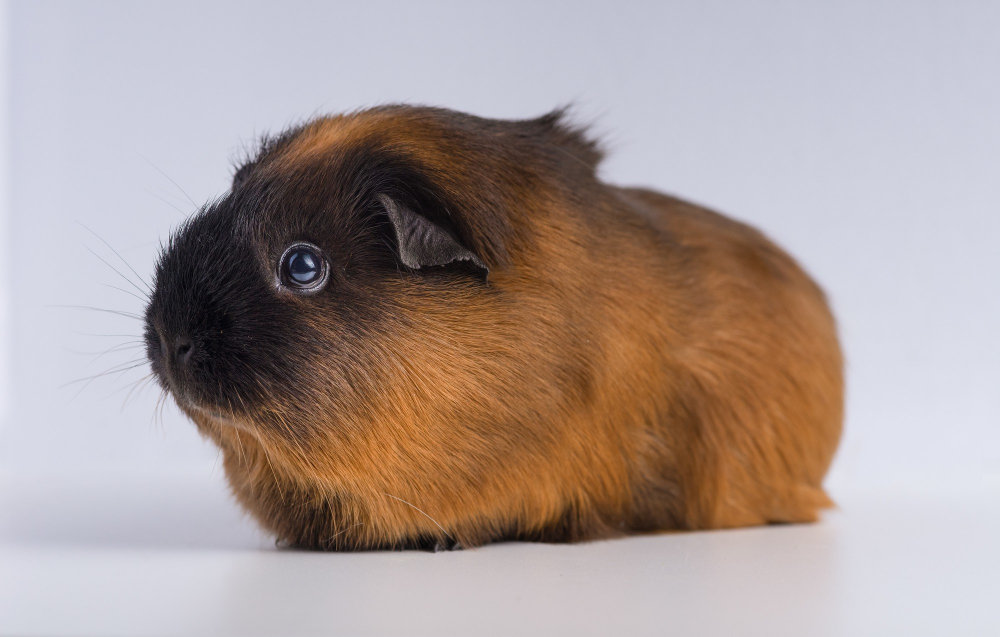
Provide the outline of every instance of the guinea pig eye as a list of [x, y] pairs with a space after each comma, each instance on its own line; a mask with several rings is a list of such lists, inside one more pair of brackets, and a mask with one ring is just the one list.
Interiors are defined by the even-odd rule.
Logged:
[[318, 291], [324, 286], [328, 277], [328, 265], [319, 248], [308, 243], [300, 242], [290, 246], [284, 251], [279, 264], [279, 278], [281, 285], [301, 293], [309, 293]]

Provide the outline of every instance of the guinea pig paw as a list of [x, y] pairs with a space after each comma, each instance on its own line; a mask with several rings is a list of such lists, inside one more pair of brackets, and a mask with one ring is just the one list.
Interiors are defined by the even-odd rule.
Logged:
[[431, 551], [435, 553], [449, 551], [464, 550], [464, 547], [458, 542], [451, 538], [447, 538], [442, 540], [437, 540], [431, 550]]

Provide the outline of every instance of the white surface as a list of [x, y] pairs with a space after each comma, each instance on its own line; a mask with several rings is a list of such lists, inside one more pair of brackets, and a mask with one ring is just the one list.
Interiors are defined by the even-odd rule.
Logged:
[[642, 635], [853, 636], [1000, 635], [1000, 483], [891, 488], [839, 495], [841, 507], [819, 524], [648, 536], [578, 545], [504, 544], [450, 553], [397, 552], [330, 554], [276, 550], [233, 510], [219, 484], [180, 478], [130, 483], [114, 475], [86, 480], [3, 480], [0, 496], [0, 635], [17, 635]]
[[[9, 265], [2, 260], [9, 254], [9, 239], [8, 226], [10, 197], [9, 180], [11, 171], [9, 130], [10, 120], [10, 97], [11, 43], [9, 23], [9, 3], [5, 0], [0, 0], [0, 266]], [[10, 267], [0, 267], [0, 440], [2, 440], [2, 428], [8, 417], [10, 382], [9, 338], [10, 334]]]

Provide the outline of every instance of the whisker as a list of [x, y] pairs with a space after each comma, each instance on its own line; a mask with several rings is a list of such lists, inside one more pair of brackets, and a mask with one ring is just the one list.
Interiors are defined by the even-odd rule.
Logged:
[[121, 255], [102, 237], [85, 225], [78, 221], [78, 223], [105, 244], [119, 259], [136, 276], [138, 280], [144, 284], [150, 292], [152, 291], [149, 285]]
[[130, 295], [145, 303], [149, 301], [149, 296], [140, 296], [128, 290], [115, 286], [108, 284], [101, 284], [105, 287], [120, 291]]
[[[283, 490], [270, 459], [267, 449], [267, 447], [263, 440], [258, 436], [259, 445], [264, 454], [270, 469], [283, 504], [285, 502]], [[246, 410], [246, 405], [241, 394], [240, 395], [237, 391], [236, 396], [245, 413]], [[230, 405], [230, 413], [233, 412], [231, 399], [227, 399]]]
[[167, 395], [166, 389], [161, 389], [160, 395], [158, 396], [150, 421], [153, 427], [157, 427], [158, 426], [162, 432], [162, 407]]
[[98, 254], [88, 246], [84, 246], [86, 250], [87, 250], [102, 262], [110, 268], [117, 274], [144, 295], [146, 294], [143, 290], [130, 279], [128, 278], [121, 272]]
[[179, 207], [165, 198], [160, 196], [148, 189], [144, 188], [142, 189], [148, 194], [168, 205], [173, 208], [178, 212], [186, 217], [191, 213], [189, 213], [184, 211]]
[[124, 364], [124, 367], [116, 366], [115, 368], [87, 377], [77, 379], [63, 384], [58, 387], [60, 389], [76, 384], [80, 382], [89, 381], [106, 376], [129, 371], [129, 370], [146, 364], [146, 360], [134, 360]]
[[136, 342], [123, 343], [115, 346], [112, 349], [99, 351], [84, 351], [66, 347], [64, 350], [76, 355], [87, 356], [100, 356], [111, 351], [121, 350], [136, 349], [144, 346], [144, 343], [136, 341]]
[[121, 365], [131, 365], [122, 369], [120, 365], [110, 370], [85, 378], [78, 379], [61, 385], [57, 388], [61, 389], [80, 382], [86, 381], [69, 401], [70, 403], [74, 400], [94, 381], [99, 378], [116, 373], [120, 376], [129, 371], [147, 364], [144, 356], [142, 359], [135, 359]]
[[106, 396], [105, 399], [111, 398], [113, 396], [127, 390], [127, 394], [123, 400], [120, 411], [124, 411], [125, 409], [133, 400], [138, 399], [141, 394], [150, 384], [153, 379], [153, 374], [152, 372], [135, 381], [128, 383], [123, 387], [116, 390]]
[[169, 396], [164, 394], [163, 399], [160, 403], [159, 408], [157, 412], [157, 416], [155, 421], [159, 430], [161, 434], [165, 434], [164, 413]]
[[160, 426], [160, 431], [163, 431], [163, 410], [167, 408], [167, 401], [170, 400], [170, 395], [165, 389], [160, 392], [160, 403], [156, 409], [156, 420]]
[[197, 209], [199, 206], [177, 183], [148, 159], [139, 153], [140, 157], [175, 186], [192, 204]]
[[444, 527], [433, 518], [425, 512], [412, 504], [396, 496], [386, 493], [382, 494], [399, 501], [409, 506], [426, 517], [428, 519], [434, 523], [448, 538], [454, 540], [454, 539], [444, 528]]
[[236, 435], [241, 456], [248, 473], [248, 482], [251, 492], [251, 497], [254, 497], [253, 484], [250, 471], [250, 465], [244, 450], [238, 428], [234, 427], [232, 430]]
[[131, 338], [140, 339], [144, 338], [140, 335], [130, 334], [106, 334], [90, 333], [75, 331], [70, 332], [79, 335], [89, 336], [96, 337], [106, 337], [127, 338]]
[[280, 481], [279, 481], [272, 464], [267, 451], [266, 445], [260, 444], [261, 448], [263, 451], [269, 467], [273, 477], [275, 481], [275, 485], [278, 489], [281, 500], [283, 505], [285, 504], [284, 494], [281, 485]]
[[107, 354], [116, 351], [126, 351], [145, 347], [145, 343], [140, 343], [134, 344], [126, 343], [111, 348], [96, 356], [94, 359], [87, 363], [88, 366], [93, 364]]
[[221, 446], [217, 451], [217, 455], [211, 474], [210, 472], [210, 476], [214, 476], [214, 474], [217, 468], [219, 459], [220, 459], [222, 452]]
[[325, 544], [329, 547], [331, 542], [336, 538], [346, 532], [353, 529], [364, 525], [363, 521], [343, 529], [330, 537], [326, 540]]
[[[140, 385], [138, 387], [134, 396], [130, 400], [138, 400], [146, 390], [150, 387], [155, 385], [156, 381], [155, 376], [151, 374], [147, 376], [145, 381]], [[126, 404], [131, 404], [127, 402]]]
[[141, 387], [144, 388], [153, 377], [154, 376], [152, 372], [136, 380], [129, 383], [105, 396], [106, 399], [122, 392], [129, 391], [123, 403], [123, 409], [127, 404], [128, 400], [137, 389]]
[[122, 311], [78, 305], [47, 305], [46, 307], [76, 309], [82, 309], [94, 311], [114, 314], [137, 320], [145, 320], [142, 316], [134, 313]]
[[165, 389], [161, 389], [161, 400], [157, 411], [157, 415], [161, 431], [164, 431], [164, 412], [171, 396], [169, 392]]

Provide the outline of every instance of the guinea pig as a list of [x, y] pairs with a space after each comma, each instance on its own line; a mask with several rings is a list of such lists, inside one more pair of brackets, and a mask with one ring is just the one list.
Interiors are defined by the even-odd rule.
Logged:
[[841, 434], [843, 406], [842, 360], [835, 325], [823, 292], [791, 258], [757, 230], [710, 210], [652, 190], [613, 186], [597, 178], [601, 147], [560, 111], [525, 121], [490, 120], [438, 108], [392, 105], [312, 121], [271, 138], [235, 174], [230, 191], [197, 212], [172, 234], [155, 267], [155, 285], [145, 312], [145, 343], [154, 376], [201, 432], [221, 448], [226, 476], [237, 501], [282, 545], [329, 550], [472, 547], [499, 540], [569, 542], [664, 530], [708, 529], [813, 521], [830, 502], [821, 484]]

